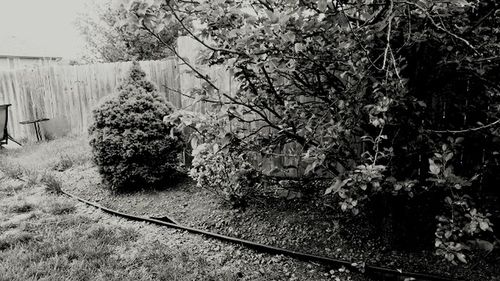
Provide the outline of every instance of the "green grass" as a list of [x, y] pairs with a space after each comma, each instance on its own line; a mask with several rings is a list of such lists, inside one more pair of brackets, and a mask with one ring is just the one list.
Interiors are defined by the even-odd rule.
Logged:
[[0, 169], [9, 175], [16, 175], [30, 171], [59, 170], [65, 170], [77, 165], [82, 165], [90, 161], [91, 157], [91, 152], [86, 137], [69, 137], [47, 142], [28, 144], [19, 149], [9, 150], [3, 150], [0, 154]]
[[[220, 264], [208, 261], [204, 257], [191, 253], [188, 246], [176, 247], [167, 245], [141, 233], [137, 228], [106, 224], [91, 215], [82, 215], [76, 201], [66, 197], [58, 196], [62, 184], [53, 173], [88, 163], [90, 161], [88, 147], [82, 139], [65, 139], [52, 142], [26, 146], [19, 150], [0, 153], [0, 225], [0, 281], [33, 280], [199, 280], [235, 280], [234, 268], [221, 268]], [[21, 178], [26, 182], [21, 182], [15, 178]]]
[[58, 218], [32, 219], [22, 226], [8, 230], [0, 238], [0, 280], [132, 280], [200, 280], [198, 276], [205, 276], [209, 280], [234, 280], [230, 270], [218, 274], [215, 267], [202, 258], [191, 260], [190, 254], [182, 250], [171, 248], [157, 241], [143, 241], [136, 230], [129, 228], [103, 225], [94, 221], [71, 214], [62, 215]]
[[15, 196], [9, 196], [0, 200], [0, 281], [31, 280], [234, 280], [231, 269], [223, 270], [218, 269], [216, 264], [209, 262], [201, 257], [193, 258], [186, 248], [173, 248], [143, 235], [135, 228], [104, 224], [96, 219], [79, 213], [75, 202], [68, 198], [47, 194], [41, 186], [34, 190], [27, 187]]

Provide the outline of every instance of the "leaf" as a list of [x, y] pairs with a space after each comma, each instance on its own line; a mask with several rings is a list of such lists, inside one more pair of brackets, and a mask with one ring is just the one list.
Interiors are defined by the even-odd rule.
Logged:
[[344, 166], [338, 162], [336, 162], [336, 169], [339, 174], [340, 175], [344, 174], [345, 170]]
[[347, 205], [345, 202], [342, 202], [341, 205], [341, 209], [342, 211], [346, 211], [348, 206]]
[[452, 199], [448, 196], [446, 197], [445, 198], [445, 202], [450, 205], [452, 205]]
[[456, 253], [456, 255], [457, 259], [463, 263], [465, 263], [466, 265], [467, 262], [465, 258], [465, 255], [462, 253]]
[[422, 107], [427, 107], [426, 103], [422, 101], [419, 101], [417, 102], [419, 106], [420, 105]]
[[432, 159], [429, 159], [429, 162], [430, 166], [429, 164], [430, 173], [437, 176], [438, 174], [439, 176], [440, 170], [440, 169]]
[[489, 229], [489, 225], [488, 222], [484, 221], [481, 221], [479, 224], [480, 229], [484, 231], [488, 230]]
[[342, 181], [339, 179], [337, 179], [330, 187], [326, 189], [325, 194], [326, 195], [331, 194], [329, 193], [335, 192], [335, 193], [339, 191], [349, 180], [349, 179], [344, 180]]
[[460, 7], [464, 7], [473, 5], [473, 4], [466, 0], [453, 0], [452, 2], [456, 3], [454, 4]]
[[198, 137], [194, 135], [193, 136], [190, 142], [191, 146], [192, 149], [196, 149], [196, 148], [198, 145]]
[[447, 162], [453, 158], [454, 154], [451, 152], [447, 154], [446, 155], [445, 159], [446, 161]]
[[304, 50], [305, 48], [303, 44], [301, 43], [295, 43], [294, 48], [296, 53], [298, 53]]
[[304, 172], [306, 175], [315, 170], [316, 168], [317, 167], [323, 163], [324, 159], [324, 155], [320, 155], [316, 158], [315, 158], [313, 162], [306, 166], [306, 168]]
[[329, 1], [325, 0], [318, 0], [318, 2], [317, 6], [318, 10], [319, 10], [324, 13], [327, 9], [327, 2]]
[[296, 35], [292, 32], [288, 32], [284, 35], [286, 39], [290, 42], [294, 42], [296, 37]]
[[316, 162], [312, 162], [312, 163], [307, 165], [305, 170], [304, 173], [306, 175], [308, 175], [313, 169], [314, 171], [315, 165], [316, 167]]
[[491, 252], [494, 248], [494, 244], [488, 241], [479, 239], [476, 239], [475, 243], [479, 249], [484, 250], [486, 252]]
[[480, 175], [478, 174], [475, 175], [468, 181], [472, 181], [470, 182], [474, 181], [479, 178]]
[[448, 177], [452, 175], [453, 173], [453, 169], [451, 167], [447, 167], [444, 172], [445, 173], [443, 173], [445, 177]]

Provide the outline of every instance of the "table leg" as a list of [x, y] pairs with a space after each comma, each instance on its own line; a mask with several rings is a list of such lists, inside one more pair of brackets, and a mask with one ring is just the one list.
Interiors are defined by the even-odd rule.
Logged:
[[37, 139], [38, 143], [39, 142], [41, 138], [38, 125], [37, 126], [37, 122], [35, 122], [33, 123]]
[[42, 141], [42, 137], [40, 124], [39, 122], [35, 122], [37, 123], [38, 137], [39, 135], [39, 141]]
[[33, 123], [35, 134], [38, 142], [38, 134], [36, 128], [36, 123]]

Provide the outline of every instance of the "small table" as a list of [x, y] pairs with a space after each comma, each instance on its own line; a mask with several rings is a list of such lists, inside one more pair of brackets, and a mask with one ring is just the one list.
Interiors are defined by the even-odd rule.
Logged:
[[30, 120], [19, 122], [19, 123], [24, 125], [27, 124], [33, 124], [33, 126], [34, 126], [37, 139], [37, 141], [40, 141], [42, 138], [40, 127], [39, 123], [41, 122], [51, 120], [48, 118], [41, 118], [39, 119], [34, 120]]

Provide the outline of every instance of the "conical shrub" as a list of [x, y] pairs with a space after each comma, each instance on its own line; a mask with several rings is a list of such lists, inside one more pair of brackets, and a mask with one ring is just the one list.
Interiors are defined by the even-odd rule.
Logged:
[[117, 93], [105, 98], [93, 111], [93, 122], [89, 128], [90, 144], [92, 148], [93, 158], [107, 186], [114, 190], [134, 190], [155, 187], [176, 175], [176, 169], [178, 165], [178, 156], [181, 146], [177, 137], [171, 135], [171, 128], [162, 121], [163, 117], [173, 112], [173, 106], [168, 103], [161, 97], [153, 83], [145, 79], [145, 74], [138, 63], [134, 62], [127, 77], [117, 89]]

